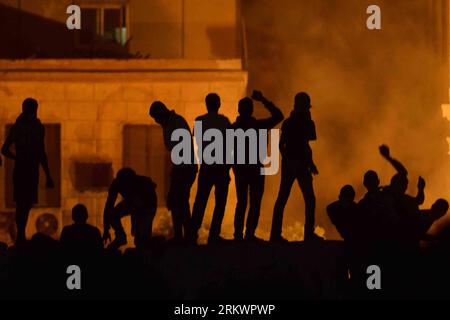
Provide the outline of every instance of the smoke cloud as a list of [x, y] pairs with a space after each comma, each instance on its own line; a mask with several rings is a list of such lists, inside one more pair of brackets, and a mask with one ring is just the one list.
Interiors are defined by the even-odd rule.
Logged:
[[[342, 185], [351, 184], [356, 188], [358, 198], [363, 196], [362, 176], [368, 168], [378, 171], [382, 184], [388, 184], [395, 170], [378, 155], [378, 146], [384, 143], [389, 145], [393, 156], [401, 161], [409, 171], [409, 193], [415, 195], [418, 175], [423, 176], [427, 182], [425, 208], [438, 197], [449, 198], [448, 177], [450, 172], [447, 140], [449, 124], [442, 116], [441, 104], [448, 100], [448, 73], [441, 72], [447, 60], [446, 51], [441, 49], [448, 44], [442, 35], [440, 5], [445, 2], [420, 0], [377, 1], [382, 13], [382, 30], [370, 30], [366, 29], [366, 10], [371, 1], [351, 0], [322, 0], [308, 1], [286, 0], [247, 0], [242, 2], [248, 43], [249, 90], [259, 89], [283, 109], [285, 116], [289, 115], [296, 92], [307, 91], [312, 99], [312, 114], [317, 126], [318, 141], [312, 144], [314, 155], [320, 174], [315, 180], [317, 201], [316, 222], [325, 229], [326, 238], [339, 238], [325, 212], [326, 205], [335, 200]], [[279, 176], [267, 178], [260, 228], [260, 234], [265, 234], [270, 227], [273, 207], [279, 183]], [[285, 214], [285, 230], [304, 222], [303, 201], [299, 188], [294, 187]], [[256, 116], [266, 116], [264, 112], [255, 107]]]

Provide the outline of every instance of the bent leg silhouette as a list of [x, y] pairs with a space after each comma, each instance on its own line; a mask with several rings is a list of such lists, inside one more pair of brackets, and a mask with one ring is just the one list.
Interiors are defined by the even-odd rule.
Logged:
[[134, 241], [136, 248], [141, 247], [149, 243], [152, 235], [152, 228], [153, 222], [155, 215], [150, 213], [143, 213], [135, 215], [135, 224], [136, 222], [135, 231], [135, 236]]
[[121, 219], [126, 216], [131, 214], [131, 213], [125, 201], [120, 201], [114, 208], [111, 215], [110, 219], [110, 223], [113, 230], [114, 230], [116, 239], [121, 242], [125, 242], [126, 244], [126, 234], [122, 224]]

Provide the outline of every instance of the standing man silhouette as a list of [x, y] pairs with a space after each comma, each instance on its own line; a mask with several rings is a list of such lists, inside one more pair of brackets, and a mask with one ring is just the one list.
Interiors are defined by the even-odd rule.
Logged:
[[[261, 203], [264, 189], [265, 176], [260, 172], [263, 165], [259, 160], [254, 164], [249, 164], [250, 140], [245, 144], [245, 150], [235, 150], [235, 159], [238, 152], [245, 151], [246, 156], [246, 160], [245, 164], [237, 164], [236, 161], [233, 167], [235, 178], [237, 197], [237, 203], [235, 211], [234, 230], [234, 238], [237, 242], [243, 240], [243, 231], [248, 198], [249, 196], [250, 204], [246, 225], [245, 240], [252, 241], [262, 241], [254, 235], [259, 221]], [[245, 131], [250, 130], [256, 130], [256, 135], [259, 136], [259, 129], [269, 130], [281, 122], [284, 117], [280, 109], [271, 102], [265, 98], [261, 92], [255, 90], [252, 95], [252, 99], [247, 97], [240, 100], [238, 107], [239, 115], [231, 127], [236, 130], [241, 129]], [[253, 99], [262, 102], [264, 106], [270, 113], [271, 117], [263, 119], [257, 119], [252, 116], [253, 112]], [[256, 142], [259, 147], [259, 138]], [[260, 154], [257, 148], [258, 153], [256, 157]]]
[[300, 91], [295, 97], [294, 109], [288, 118], [282, 124], [280, 141], [279, 146], [282, 157], [281, 180], [279, 192], [274, 208], [273, 219], [270, 240], [273, 242], [286, 242], [287, 240], [282, 237], [282, 225], [284, 209], [290, 194], [293, 183], [297, 180], [305, 201], [305, 216], [304, 241], [317, 240], [324, 240], [314, 233], [315, 223], [315, 206], [316, 200], [313, 187], [313, 174], [317, 175], [318, 171], [313, 161], [312, 152], [309, 142], [317, 140], [314, 121], [312, 120], [310, 111], [311, 107], [310, 96], [306, 93]]
[[[226, 204], [230, 179], [229, 172], [230, 166], [225, 163], [226, 155], [224, 150], [223, 155], [222, 163], [215, 163], [209, 164], [205, 163], [202, 152], [199, 155], [199, 159], [202, 159], [199, 172], [197, 192], [193, 207], [192, 222], [192, 227], [190, 241], [196, 243], [198, 236], [198, 231], [201, 227], [204, 216], [207, 202], [213, 186], [215, 189], [215, 206], [208, 239], [208, 243], [214, 243], [223, 242], [224, 240], [220, 235]], [[219, 95], [210, 92], [205, 99], [207, 109], [207, 113], [196, 118], [196, 121], [201, 122], [202, 126], [202, 131], [205, 132], [210, 129], [215, 129], [220, 131], [224, 138], [226, 134], [226, 129], [230, 127], [230, 122], [228, 118], [218, 113], [221, 104]], [[194, 131], [194, 135], [198, 145], [203, 145], [204, 150], [210, 142], [204, 141], [202, 135]], [[223, 144], [225, 149], [225, 142]]]
[[[195, 156], [191, 137], [191, 157], [189, 163], [173, 164], [170, 179], [170, 185], [167, 197], [167, 208], [171, 211], [174, 231], [174, 241], [179, 242], [183, 240], [183, 226], [184, 228], [184, 237], [188, 236], [190, 225], [191, 213], [189, 201], [190, 197], [190, 191], [196, 177], [198, 169], [193, 160]], [[172, 134], [176, 129], [185, 129], [190, 134], [190, 129], [188, 124], [184, 118], [173, 111], [170, 111], [161, 101], [156, 101], [152, 103], [149, 112], [150, 116], [162, 127], [165, 146], [168, 151], [172, 151], [177, 142], [171, 140]]]
[[[33, 205], [38, 202], [39, 170], [39, 166], [41, 165], [46, 175], [46, 188], [53, 188], [54, 184], [50, 174], [44, 142], [45, 134], [45, 129], [41, 122], [37, 117], [38, 103], [34, 98], [28, 98], [23, 101], [22, 107], [22, 111], [11, 128], [3, 145], [1, 152], [6, 157], [14, 160], [13, 183], [14, 190], [13, 194], [16, 205], [16, 213], [15, 217], [17, 228], [17, 233], [16, 244], [20, 244], [26, 241], [25, 231], [29, 213]], [[15, 148], [15, 154], [10, 149], [13, 144]]]

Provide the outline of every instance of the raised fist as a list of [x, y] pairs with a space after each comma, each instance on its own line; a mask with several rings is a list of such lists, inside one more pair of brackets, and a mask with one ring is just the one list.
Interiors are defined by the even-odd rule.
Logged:
[[381, 155], [387, 158], [391, 157], [390, 156], [390, 150], [388, 146], [386, 145], [382, 145], [379, 147], [379, 151]]
[[264, 97], [261, 91], [255, 90], [254, 89], [251, 97], [251, 98], [257, 101], [261, 101], [265, 98]]
[[424, 189], [426, 184], [426, 183], [423, 177], [420, 176], [418, 180], [418, 188], [420, 189]]

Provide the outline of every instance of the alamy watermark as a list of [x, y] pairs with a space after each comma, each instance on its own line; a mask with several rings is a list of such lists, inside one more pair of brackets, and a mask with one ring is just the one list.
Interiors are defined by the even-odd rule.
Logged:
[[69, 275], [66, 281], [66, 285], [69, 290], [81, 290], [81, 270], [79, 266], [77, 265], [71, 265], [67, 267], [66, 272]]
[[366, 27], [370, 30], [380, 30], [381, 28], [381, 10], [379, 6], [377, 5], [371, 5], [367, 8], [366, 13], [371, 15], [366, 19]]
[[[278, 129], [255, 129], [251, 128], [244, 131], [243, 129], [226, 129], [224, 134], [218, 129], [211, 128], [203, 132], [202, 121], [195, 121], [194, 126], [195, 139], [197, 143], [197, 157], [191, 155], [192, 147], [192, 137], [189, 130], [181, 128], [173, 131], [171, 137], [171, 141], [178, 142], [173, 148], [171, 152], [171, 159], [174, 165], [197, 163], [201, 164], [204, 163], [209, 165], [216, 164], [256, 164], [260, 163], [264, 165], [260, 170], [260, 175], [275, 175], [279, 169], [279, 150], [278, 148], [280, 135]], [[270, 152], [270, 156], [267, 152], [268, 146], [268, 136], [269, 130], [271, 135]]]
[[[366, 13], [371, 15], [366, 19], [366, 27], [370, 30], [381, 30], [381, 8], [377, 5], [369, 5], [367, 8]], [[66, 25], [69, 30], [81, 30], [81, 8], [77, 5], [69, 5], [66, 10], [66, 13], [70, 15], [66, 21]]]
[[71, 15], [67, 18], [66, 23], [66, 25], [69, 30], [80, 30], [81, 28], [81, 8], [77, 5], [69, 5], [66, 10], [66, 13]]

